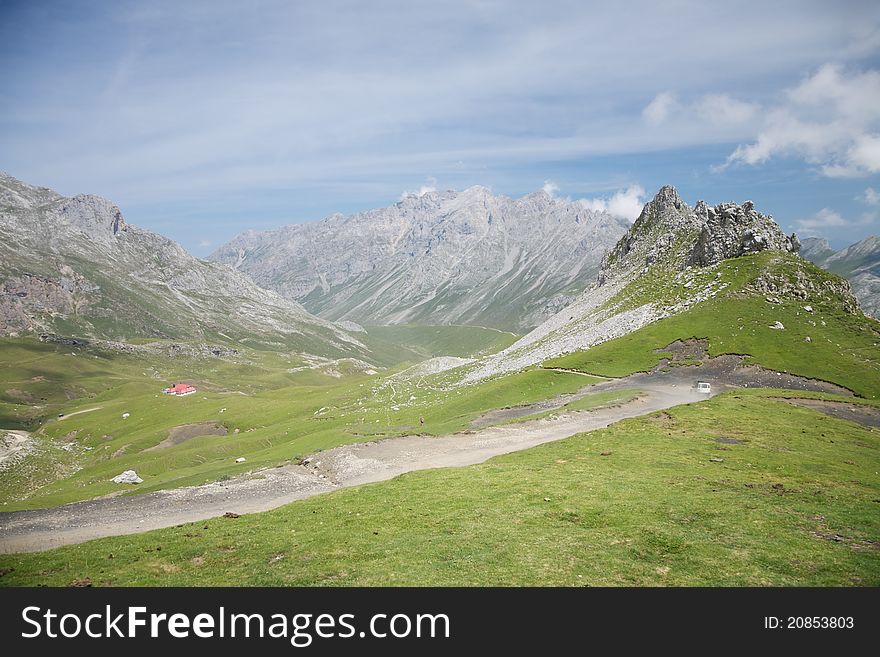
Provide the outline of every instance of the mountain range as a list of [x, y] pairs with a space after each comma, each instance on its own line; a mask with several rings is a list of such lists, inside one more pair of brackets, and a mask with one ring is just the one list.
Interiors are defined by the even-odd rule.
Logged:
[[523, 333], [559, 311], [595, 280], [604, 254], [626, 233], [628, 222], [604, 212], [588, 209], [579, 202], [556, 198], [542, 190], [517, 199], [493, 195], [488, 188], [476, 186], [465, 190], [411, 194], [392, 206], [346, 216], [338, 214], [314, 222], [292, 225], [268, 231], [242, 233], [209, 257], [250, 275], [260, 285], [302, 305], [311, 312], [330, 320], [349, 320], [368, 325], [407, 324], [456, 324], [479, 325]]
[[41, 333], [134, 343], [150, 340], [280, 349], [329, 358], [360, 358], [372, 363], [375, 338], [356, 323], [506, 327], [526, 334], [510, 346], [462, 369], [465, 383], [516, 370], [628, 335], [654, 322], [684, 314], [715, 297], [735, 302], [757, 298], [772, 307], [787, 298], [838, 308], [847, 315], [862, 315], [848, 283], [834, 276], [822, 275], [797, 252], [856, 282], [870, 310], [871, 288], [878, 281], [877, 237], [835, 253], [824, 242], [784, 235], [771, 216], [760, 213], [751, 202], [687, 206], [672, 186], [663, 187], [632, 224], [542, 191], [517, 199], [492, 195], [487, 188], [409, 195], [393, 206], [350, 216], [335, 215], [317, 222], [240, 235], [206, 261], [193, 257], [172, 240], [126, 223], [118, 207], [95, 195], [69, 197], [0, 174], [0, 334]]
[[838, 251], [831, 248], [827, 240], [820, 238], [805, 238], [800, 254], [807, 259], [830, 271], [845, 277], [849, 280], [864, 312], [880, 319], [880, 237], [870, 236], [856, 243]]
[[38, 332], [110, 340], [152, 339], [224, 344], [283, 345], [292, 349], [323, 356], [364, 355], [367, 350], [355, 335], [332, 323], [312, 315], [295, 302], [259, 287], [247, 276], [224, 265], [197, 259], [172, 240], [126, 223], [118, 207], [100, 196], [80, 195], [68, 198], [46, 188], [30, 186], [4, 173], [0, 175], [0, 335]]

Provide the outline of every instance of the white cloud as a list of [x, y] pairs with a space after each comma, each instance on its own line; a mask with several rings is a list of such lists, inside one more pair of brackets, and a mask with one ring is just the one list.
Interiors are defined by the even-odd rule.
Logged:
[[671, 92], [666, 91], [658, 94], [642, 111], [642, 117], [645, 123], [653, 127], [663, 126], [664, 130], [669, 130], [671, 126], [680, 129], [693, 130], [697, 128], [708, 129], [709, 133], [716, 129], [725, 129], [741, 126], [753, 120], [760, 109], [760, 105], [740, 100], [726, 93], [709, 93], [688, 101], [681, 101]]
[[661, 92], [655, 96], [653, 100], [643, 109], [642, 114], [643, 119], [649, 124], [655, 126], [662, 124], [669, 118], [673, 111], [677, 108], [678, 104], [674, 94], [667, 92]]
[[695, 110], [698, 117], [707, 122], [714, 125], [734, 125], [746, 123], [754, 118], [760, 108], [758, 104], [741, 101], [727, 94], [709, 94], [702, 97], [695, 105]]
[[880, 103], [880, 72], [872, 70], [864, 72], [848, 73], [838, 66], [825, 65], [799, 85], [784, 92], [777, 105], [767, 113], [762, 129], [752, 143], [738, 146], [728, 158], [726, 164], [740, 163], [750, 165], [761, 164], [776, 156], [796, 156], [816, 166], [827, 177], [856, 177], [880, 172], [880, 112], [876, 111]]
[[822, 229], [845, 227], [851, 224], [838, 213], [828, 208], [823, 208], [812, 217], [796, 221], [797, 228], [804, 234], [813, 235], [818, 233]]
[[[0, 68], [14, 72], [14, 96], [0, 97], [0, 149], [5, 170], [68, 194], [94, 190], [127, 208], [138, 206], [140, 223], [153, 228], [173, 208], [217, 203], [251, 222], [275, 215], [276, 209], [254, 217], [253, 197], [269, 191], [289, 216], [316, 217], [345, 208], [372, 207], [408, 189], [415, 195], [429, 191], [420, 177], [432, 171], [451, 187], [485, 184], [512, 193], [532, 188], [546, 177], [569, 177], [568, 163], [622, 167], [588, 183], [599, 190], [622, 174], [633, 180], [655, 178], [663, 158], [651, 157], [602, 164], [602, 156], [669, 152], [668, 175], [687, 175], [686, 148], [750, 144], [765, 127], [766, 112], [748, 108], [796, 105], [830, 84], [805, 87], [798, 102], [779, 92], [824, 62], [876, 62], [880, 9], [864, 2], [859, 11], [841, 11], [839, 4], [813, 2], [792, 21], [794, 2], [641, 4], [636, 12], [626, 3], [611, 3], [600, 12], [588, 3], [554, 3], [552, 12], [538, 2], [451, 0], [402, 11], [393, 3], [322, 2], [303, 10], [299, 3], [269, 0], [255, 13], [239, 2], [217, 0], [211, 3], [150, 3], [149, 10], [115, 2], [81, 14], [75, 35], [63, 10], [23, 11], [29, 3], [11, 3], [6, 23], [27, 28], [12, 30], [0, 49]], [[173, 234], [196, 247], [208, 221], [175, 223]], [[30, 57], [35, 32], [52, 44], [57, 57]], [[686, 38], [669, 38], [685, 25], [723, 25], [723, 48], [716, 29], [689, 29]], [[870, 160], [870, 142], [854, 147], [851, 155], [858, 163]], [[81, 33], [105, 36], [84, 46]], [[804, 124], [815, 120], [806, 112], [797, 116]], [[825, 159], [815, 166], [848, 164]]]
[[427, 179], [426, 184], [421, 185], [417, 191], [412, 191], [404, 190], [400, 196], [400, 201], [410, 196], [414, 196], [420, 198], [425, 195], [437, 191], [436, 183], [436, 179], [432, 177]]
[[619, 190], [609, 198], [579, 199], [579, 203], [585, 208], [595, 211], [604, 211], [615, 216], [634, 221], [642, 211], [645, 201], [645, 191], [639, 184], [633, 184], [623, 190]]
[[201, 248], [207, 248], [212, 246], [213, 242], [209, 240], [201, 240], [197, 245]]
[[[848, 151], [849, 160], [859, 169], [872, 173], [880, 172], [880, 135], [870, 134], [858, 136], [853, 145]], [[878, 95], [878, 101], [880, 101], [880, 95]]]
[[871, 187], [868, 187], [857, 199], [868, 205], [880, 205], [880, 193]]
[[552, 197], [559, 191], [559, 186], [554, 182], [550, 180], [546, 180], [543, 186], [542, 190], [548, 195]]

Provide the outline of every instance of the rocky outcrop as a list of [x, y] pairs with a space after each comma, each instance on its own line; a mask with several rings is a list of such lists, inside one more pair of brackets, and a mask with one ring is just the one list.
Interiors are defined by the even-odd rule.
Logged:
[[127, 470], [122, 473], [112, 478], [111, 481], [120, 484], [136, 484], [143, 483], [144, 480], [133, 470]]
[[[11, 276], [0, 283], [0, 331], [8, 332], [40, 330], [45, 325], [37, 318], [46, 313], [53, 313], [76, 316], [89, 311], [96, 302], [100, 288], [87, 280], [68, 266], [63, 264], [58, 267], [56, 275], [50, 278], [24, 272], [17, 276]], [[47, 269], [52, 267], [47, 262]]]
[[703, 267], [715, 264], [725, 259], [751, 254], [766, 250], [784, 251], [797, 253], [800, 247], [800, 242], [795, 234], [786, 236], [772, 218], [756, 211], [751, 200], [739, 205], [732, 203], [725, 203], [710, 207], [700, 200], [695, 209], [695, 214], [703, 226], [688, 260], [689, 264]]
[[645, 205], [640, 215], [630, 229], [617, 243], [603, 260], [598, 279], [600, 285], [620, 276], [625, 276], [662, 262], [668, 263], [670, 267], [681, 268], [687, 261], [681, 245], [692, 240], [703, 225], [696, 213], [688, 207], [672, 186], [664, 186], [650, 202]]
[[786, 236], [770, 216], [757, 212], [750, 200], [741, 204], [727, 203], [711, 206], [700, 200], [692, 210], [679, 196], [674, 187], [665, 185], [646, 206], [628, 233], [624, 235], [604, 259], [598, 279], [600, 285], [620, 275], [629, 275], [636, 271], [643, 271], [659, 263], [676, 270], [689, 266], [707, 267], [727, 259], [769, 250], [797, 253], [800, 243], [796, 235]]
[[627, 230], [628, 222], [540, 191], [517, 199], [494, 195], [485, 187], [473, 187], [463, 191], [437, 191], [407, 196], [392, 206], [347, 216], [339, 215], [265, 232], [249, 232], [238, 236], [210, 257], [247, 273], [258, 283], [302, 304], [312, 312], [329, 319], [371, 324], [472, 324], [520, 332], [536, 326], [594, 282], [603, 255]]
[[93, 195], [78, 195], [69, 199], [65, 199], [56, 215], [57, 219], [94, 239], [105, 241], [117, 236], [127, 228], [120, 209], [114, 204], [104, 198]]
[[819, 261], [835, 253], [827, 239], [822, 238], [810, 237], [802, 240], [801, 244], [801, 248], [799, 252], [802, 257], [815, 263], [819, 264]]
[[780, 297], [804, 301], [821, 302], [830, 305], [837, 305], [850, 314], [859, 314], [861, 309], [850, 285], [846, 280], [837, 277], [820, 279], [810, 274], [802, 267], [794, 267], [783, 273], [764, 273], [749, 285], [749, 289], [774, 303], [779, 303]]

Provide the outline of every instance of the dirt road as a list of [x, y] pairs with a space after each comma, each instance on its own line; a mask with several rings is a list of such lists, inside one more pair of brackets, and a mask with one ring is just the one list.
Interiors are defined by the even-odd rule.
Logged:
[[617, 421], [708, 398], [692, 389], [695, 376], [712, 382], [712, 396], [735, 384], [822, 390], [839, 392], [843, 390], [823, 383], [739, 366], [739, 361], [718, 359], [710, 367], [686, 368], [636, 375], [591, 386], [591, 392], [630, 388], [641, 390], [640, 398], [622, 405], [588, 412], [566, 412], [553, 417], [438, 437], [410, 436], [362, 444], [347, 445], [324, 451], [300, 464], [260, 470], [223, 482], [138, 495], [97, 499], [49, 509], [0, 513], [0, 553], [38, 551], [101, 537], [136, 533], [216, 517], [226, 512], [249, 513], [268, 510], [296, 500], [350, 486], [386, 480], [410, 471], [477, 464], [490, 458], [608, 426]]
[[57, 419], [60, 421], [65, 420], [71, 417], [78, 415], [95, 411], [100, 410], [104, 407], [95, 407], [81, 410], [73, 412], [67, 414], [59, 415]]

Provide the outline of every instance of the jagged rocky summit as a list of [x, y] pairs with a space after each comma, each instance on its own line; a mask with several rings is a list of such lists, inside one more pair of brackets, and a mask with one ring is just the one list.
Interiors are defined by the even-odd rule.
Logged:
[[671, 259], [670, 265], [680, 268], [687, 266], [710, 266], [728, 258], [769, 250], [797, 253], [801, 244], [796, 235], [786, 236], [770, 216], [756, 211], [751, 200], [742, 204], [726, 203], [711, 206], [700, 200], [692, 210], [679, 196], [674, 187], [665, 185], [646, 206], [630, 230], [604, 258], [598, 279], [600, 285], [620, 272], [628, 273], [635, 268], [649, 267], [658, 262]]

